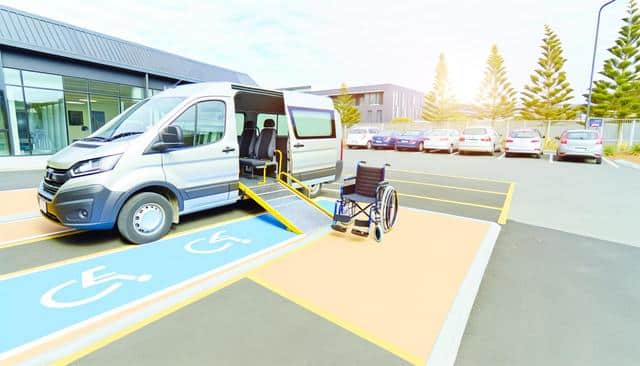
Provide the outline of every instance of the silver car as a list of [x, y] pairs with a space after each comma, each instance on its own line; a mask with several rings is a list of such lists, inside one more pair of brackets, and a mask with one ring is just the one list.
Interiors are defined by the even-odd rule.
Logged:
[[543, 148], [543, 138], [537, 130], [531, 129], [520, 129], [516, 130], [513, 130], [507, 138], [505, 142], [505, 156], [508, 157], [518, 154], [534, 155], [538, 158], [542, 158]]
[[558, 161], [568, 157], [583, 157], [596, 159], [596, 164], [601, 164], [602, 160], [603, 146], [602, 137], [598, 131], [578, 129], [579, 130], [568, 130], [563, 132], [562, 136], [558, 138], [560, 141], [556, 154]]

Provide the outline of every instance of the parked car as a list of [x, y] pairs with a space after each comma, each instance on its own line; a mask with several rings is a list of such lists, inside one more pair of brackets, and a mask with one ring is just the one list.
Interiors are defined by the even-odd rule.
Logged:
[[505, 156], [508, 157], [518, 154], [523, 154], [534, 155], [538, 158], [541, 158], [543, 153], [543, 138], [537, 129], [519, 129], [517, 130], [513, 130], [505, 142]]
[[380, 132], [372, 137], [372, 147], [375, 149], [394, 149], [397, 140], [398, 132], [393, 130], [386, 130]]
[[381, 129], [377, 127], [354, 127], [349, 131], [347, 139], [347, 147], [352, 148], [365, 148], [370, 149], [372, 146], [372, 140], [373, 136], [380, 133]]
[[560, 141], [556, 154], [558, 160], [562, 160], [567, 157], [578, 157], [595, 158], [597, 164], [602, 164], [603, 145], [602, 138], [599, 132], [591, 130], [576, 129], [578, 130], [565, 130], [559, 139]]
[[427, 137], [425, 138], [425, 142], [424, 146], [426, 150], [444, 150], [451, 154], [458, 149], [459, 137], [459, 131], [452, 129], [434, 129], [429, 132]]
[[404, 132], [397, 137], [396, 146], [396, 150], [414, 150], [422, 152], [424, 149], [424, 145], [428, 132], [427, 130], [410, 130]]
[[470, 152], [483, 152], [492, 154], [503, 149], [500, 144], [500, 136], [492, 127], [469, 127], [464, 129], [459, 139], [459, 143], [458, 148], [461, 155]]

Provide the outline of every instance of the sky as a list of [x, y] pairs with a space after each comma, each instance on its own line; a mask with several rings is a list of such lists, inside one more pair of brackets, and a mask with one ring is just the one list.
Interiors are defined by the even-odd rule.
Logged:
[[[544, 24], [549, 24], [560, 36], [567, 60], [565, 69], [574, 92], [574, 102], [584, 102], [581, 96], [588, 87], [597, 12], [604, 0], [515, 0], [401, 1], [353, 0], [296, 1], [266, 0], [260, 1], [176, 0], [114, 0], [99, 2], [80, 0], [0, 0], [2, 4], [120, 38], [249, 74], [259, 85], [269, 88], [310, 85], [316, 90], [336, 88], [342, 83], [353, 86], [382, 83], [393, 83], [425, 92], [432, 86], [438, 54], [443, 52], [447, 60], [450, 78], [457, 100], [464, 103], [473, 103], [480, 84], [491, 45], [495, 43], [504, 57], [510, 81], [518, 92], [526, 84], [539, 56]], [[608, 48], [613, 44], [628, 4], [626, 0], [618, 0], [603, 11], [595, 72], [600, 70]]]

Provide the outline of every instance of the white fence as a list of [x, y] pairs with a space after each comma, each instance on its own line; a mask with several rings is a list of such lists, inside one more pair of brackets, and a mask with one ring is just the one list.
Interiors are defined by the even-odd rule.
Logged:
[[[381, 124], [386, 131], [388, 129], [401, 131], [409, 129], [432, 128], [446, 128], [455, 129], [461, 131], [466, 127], [483, 126], [493, 126], [496, 131], [504, 136], [508, 135], [511, 130], [523, 128], [531, 128], [538, 129], [542, 135], [552, 138], [560, 136], [563, 131], [569, 129], [584, 129], [584, 123], [576, 120], [551, 121], [550, 124], [546, 121], [518, 120], [502, 120], [491, 123], [491, 121], [456, 121], [409, 123], [397, 123], [389, 122]], [[614, 144], [620, 139], [620, 143], [629, 145], [640, 144], [640, 120], [605, 120], [603, 131], [602, 131], [605, 144]]]

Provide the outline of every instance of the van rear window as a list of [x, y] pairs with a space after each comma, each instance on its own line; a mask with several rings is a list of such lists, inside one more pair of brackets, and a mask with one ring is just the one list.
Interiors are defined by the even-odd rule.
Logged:
[[336, 134], [335, 121], [333, 111], [328, 110], [312, 109], [296, 107], [290, 107], [289, 110], [293, 125], [296, 138], [301, 139], [324, 138], [335, 138]]

